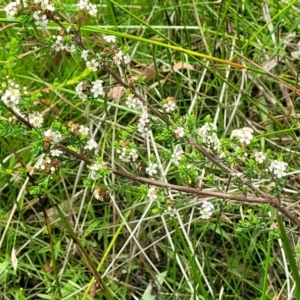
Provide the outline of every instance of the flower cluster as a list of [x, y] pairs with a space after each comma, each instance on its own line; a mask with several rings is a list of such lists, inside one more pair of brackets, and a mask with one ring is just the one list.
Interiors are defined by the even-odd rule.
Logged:
[[121, 140], [119, 142], [117, 150], [116, 150], [119, 155], [120, 160], [121, 160], [124, 162], [136, 161], [136, 160], [138, 157], [137, 151], [135, 147], [134, 143], [129, 143], [131, 142]]
[[108, 175], [109, 173], [109, 172], [105, 163], [94, 162], [89, 168], [90, 171], [88, 176], [91, 180], [95, 181], [98, 180], [103, 177]]
[[158, 200], [157, 199], [159, 190], [156, 187], [152, 187], [148, 189], [147, 197], [148, 197], [150, 201]]
[[31, 125], [35, 128], [40, 128], [42, 126], [44, 119], [41, 113], [37, 112], [33, 112], [28, 115], [28, 120]]
[[6, 15], [8, 20], [13, 20], [18, 14], [22, 7], [22, 2], [25, 8], [27, 5], [26, 1], [16, 0], [17, 1], [10, 2], [4, 9], [6, 13]]
[[76, 51], [76, 47], [75, 44], [72, 43], [70, 38], [69, 36], [64, 38], [63, 36], [59, 35], [55, 36], [51, 36], [53, 41], [51, 46], [55, 51], [59, 52], [60, 51], [64, 51], [64, 50], [68, 52], [73, 53]]
[[79, 0], [78, 5], [77, 3], [77, 8], [82, 11], [86, 12], [91, 16], [96, 16], [97, 14], [97, 6], [93, 4], [91, 4], [89, 0]]
[[269, 167], [269, 171], [273, 173], [277, 178], [281, 178], [285, 176], [286, 176], [286, 172], [288, 165], [287, 163], [281, 161], [275, 160], [273, 160], [270, 165]]
[[180, 161], [182, 158], [184, 154], [184, 151], [180, 149], [179, 150], [174, 152], [171, 156], [171, 161], [174, 165], [178, 166], [180, 165]]
[[104, 95], [103, 85], [103, 81], [98, 79], [99, 80], [93, 81], [91, 85], [87, 82], [86, 81], [82, 81], [78, 83], [75, 89], [77, 95], [80, 99], [84, 101], [88, 99], [89, 96], [92, 96], [93, 98], [97, 98]]
[[[54, 150], [57, 152], [52, 152], [51, 157], [50, 156], [46, 156], [46, 157], [39, 160], [36, 167], [46, 173], [53, 173], [58, 170], [62, 167], [62, 164], [57, 157], [61, 155], [61, 151], [57, 150]], [[54, 154], [56, 155], [53, 155]]]
[[138, 132], [142, 133], [144, 136], [148, 135], [149, 131], [149, 126], [150, 122], [148, 113], [145, 108], [145, 110], [142, 113], [138, 122]]
[[143, 104], [134, 94], [129, 94], [127, 98], [126, 97], [126, 101], [125, 103], [128, 107], [128, 108], [137, 110], [142, 108]]
[[211, 149], [215, 151], [219, 150], [221, 143], [218, 137], [216, 132], [217, 130], [216, 126], [212, 123], [208, 122], [206, 122], [202, 127], [198, 128], [196, 132], [202, 139], [203, 144], [210, 150], [212, 150]]
[[1, 99], [6, 106], [12, 108], [18, 105], [20, 100], [20, 92], [19, 85], [17, 84], [12, 83], [10, 87], [4, 91], [3, 95], [2, 95]]
[[90, 70], [94, 72], [95, 72], [99, 69], [100, 65], [100, 63], [101, 57], [99, 53], [93, 54], [90, 53], [89, 50], [83, 50], [81, 54], [81, 56], [86, 63], [86, 67]]
[[200, 213], [200, 217], [203, 219], [209, 219], [212, 215], [214, 211], [214, 206], [211, 202], [205, 201], [204, 200], [201, 204]]
[[97, 148], [98, 144], [96, 142], [93, 138], [90, 138], [86, 143], [84, 147], [85, 150], [90, 150], [90, 151]]
[[233, 139], [237, 139], [240, 143], [240, 144], [244, 146], [249, 145], [251, 141], [253, 138], [253, 129], [248, 127], [243, 127], [245, 128], [233, 130], [231, 133], [230, 138]]
[[174, 112], [177, 108], [177, 106], [175, 102], [175, 98], [173, 97], [167, 97], [167, 98], [163, 100], [163, 107], [166, 113], [170, 113]]
[[129, 64], [131, 60], [129, 55], [124, 53], [122, 50], [119, 50], [113, 57], [113, 61], [115, 64], [119, 66], [119, 65], [124, 64]]
[[156, 175], [158, 171], [157, 170], [158, 165], [156, 163], [150, 162], [149, 163], [147, 169], [146, 167], [146, 172], [151, 176], [155, 175], [155, 173]]
[[259, 151], [258, 151], [254, 153], [254, 158], [256, 162], [260, 164], [264, 162], [265, 161], [267, 157], [263, 152]]
[[183, 137], [184, 137], [185, 133], [185, 129], [182, 127], [177, 127], [174, 131], [174, 133], [177, 139], [179, 139]]

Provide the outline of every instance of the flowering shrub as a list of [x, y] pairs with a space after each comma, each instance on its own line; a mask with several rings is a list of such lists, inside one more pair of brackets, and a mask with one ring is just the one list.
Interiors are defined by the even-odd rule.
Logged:
[[[101, 36], [101, 46], [89, 49], [80, 31], [81, 22], [98, 15], [97, 6], [86, 0], [80, 0], [77, 4], [78, 27], [70, 23], [71, 30], [66, 28], [59, 13], [60, 4], [56, 1], [44, 0], [24, 1], [18, 0], [8, 4], [4, 9], [8, 20], [26, 16], [28, 23], [42, 31], [47, 38], [41, 47], [48, 47], [49, 56], [59, 53], [65, 58], [79, 60], [77, 72], [72, 79], [65, 83], [54, 82], [47, 90], [36, 83], [22, 87], [22, 80], [10, 72], [3, 74], [1, 84], [1, 109], [6, 112], [1, 120], [0, 133], [2, 137], [27, 137], [34, 163], [30, 177], [34, 179], [30, 191], [31, 195], [42, 195], [67, 170], [79, 167], [74, 162], [81, 161], [86, 164], [83, 181], [84, 185], [96, 199], [103, 200], [103, 190], [112, 198], [114, 192], [118, 187], [118, 180], [112, 180], [113, 176], [119, 176], [125, 189], [135, 189], [137, 184], [141, 186], [139, 192], [143, 199], [150, 202], [153, 214], [176, 218], [191, 204], [197, 207], [198, 216], [204, 224], [220, 214], [220, 203], [225, 199], [245, 203], [263, 203], [274, 207], [293, 222], [299, 225], [299, 221], [278, 200], [284, 189], [290, 170], [285, 158], [261, 147], [258, 132], [250, 125], [240, 128], [235, 128], [225, 136], [221, 135], [216, 124], [208, 111], [203, 118], [197, 118], [180, 107], [181, 99], [176, 99], [175, 95], [168, 95], [152, 102], [153, 95], [149, 98], [145, 78], [136, 76], [129, 67], [131, 60], [129, 48], [118, 45], [118, 38], [110, 34]], [[80, 108], [82, 116], [75, 123], [65, 115], [51, 115], [48, 109], [41, 110], [40, 104], [49, 91], [63, 94], [71, 85], [73, 97], [71, 104], [76, 109]], [[118, 103], [114, 98], [110, 103], [107, 96], [112, 85], [122, 86], [126, 91]], [[103, 118], [89, 118], [89, 109], [103, 109]], [[58, 34], [46, 29], [50, 22], [57, 24], [60, 28]], [[111, 149], [106, 149], [106, 140], [114, 138]], [[112, 132], [102, 136], [103, 126], [108, 126]], [[124, 119], [119, 117], [119, 109], [126, 112]], [[13, 69], [7, 57], [7, 70]], [[29, 176], [24, 170], [18, 175]], [[247, 224], [241, 222], [244, 231]]]

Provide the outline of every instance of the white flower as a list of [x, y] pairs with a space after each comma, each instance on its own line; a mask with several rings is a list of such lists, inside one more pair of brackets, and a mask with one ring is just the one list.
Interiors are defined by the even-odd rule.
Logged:
[[29, 114], [28, 118], [30, 125], [31, 123], [34, 128], [39, 128], [41, 127], [44, 120], [43, 121], [43, 117], [39, 112], [35, 112], [30, 114]]
[[98, 15], [97, 14], [97, 6], [93, 4], [90, 4], [88, 7], [88, 11], [89, 15], [94, 16]]
[[212, 123], [210, 123], [206, 122], [203, 126], [197, 129], [196, 132], [202, 139], [203, 144], [207, 146], [209, 151], [211, 149], [216, 151], [220, 149], [221, 143], [217, 135], [216, 130], [217, 130], [216, 126]]
[[126, 53], [123, 57], [123, 60], [124, 64], [129, 64], [131, 61], [131, 59], [129, 55], [127, 54]]
[[157, 196], [158, 192], [158, 189], [156, 187], [152, 187], [148, 189], [147, 197], [148, 197], [150, 201], [156, 200], [158, 195]]
[[266, 155], [262, 152], [255, 152], [254, 157], [256, 162], [261, 163], [263, 163], [266, 158]]
[[86, 62], [88, 60], [89, 50], [83, 50], [81, 54], [81, 56]]
[[47, 15], [42, 11], [35, 11], [33, 14], [33, 18], [35, 19], [35, 23], [37, 26], [46, 27], [46, 26], [48, 23]]
[[13, 20], [19, 12], [21, 8], [21, 7], [20, 3], [19, 3], [15, 1], [16, 2], [10, 2], [4, 9], [6, 13], [6, 16], [8, 20]]
[[63, 152], [62, 151], [57, 149], [52, 149], [54, 150], [50, 150], [50, 156], [55, 157], [59, 157]]
[[214, 206], [211, 202], [205, 201], [204, 200], [201, 204], [202, 208], [203, 211], [212, 212], [214, 208]]
[[143, 105], [141, 101], [136, 97], [135, 96], [134, 94], [130, 94], [126, 99], [126, 102], [125, 102], [128, 107], [128, 108], [133, 109], [140, 109]]
[[178, 166], [180, 165], [180, 161], [182, 157], [182, 156], [184, 153], [184, 151], [180, 150], [178, 151], [177, 152], [172, 154], [171, 157], [171, 161], [174, 165]]
[[177, 215], [177, 211], [175, 207], [168, 206], [168, 207], [164, 212], [164, 214], [170, 214], [171, 217], [175, 217]]
[[144, 133], [144, 134], [148, 132], [148, 126], [150, 122], [149, 119], [147, 111], [146, 111], [142, 112], [142, 113], [138, 123], [138, 132], [143, 133]]
[[84, 149], [88, 150], [92, 150], [96, 148], [97, 148], [97, 144], [93, 138], [91, 138], [91, 139], [87, 141], [85, 146]]
[[104, 95], [103, 87], [102, 85], [103, 81], [101, 80], [97, 80], [93, 82], [92, 83], [91, 93], [92, 93], [94, 98], [96, 98], [100, 96], [100, 95]]
[[79, 10], [84, 10], [88, 12], [91, 16], [95, 16], [97, 13], [97, 6], [93, 4], [90, 3], [89, 0], [80, 0], [77, 5], [77, 6]]
[[273, 161], [272, 161], [269, 168], [270, 172], [272, 172], [277, 178], [281, 178], [285, 176], [286, 176], [286, 171], [288, 164], [284, 162], [275, 160]]
[[53, 131], [50, 129], [46, 130], [44, 133], [44, 137], [48, 138], [52, 138], [53, 142], [57, 143], [62, 139], [62, 135], [61, 133], [57, 131]]
[[166, 103], [163, 104], [163, 108], [164, 108], [166, 113], [170, 113], [176, 110], [177, 108], [175, 101], [176, 100], [172, 97], [169, 97], [165, 99]]
[[116, 65], [121, 65], [123, 57], [123, 52], [121, 50], [116, 54], [114, 55], [113, 60]]
[[115, 43], [116, 41], [116, 36], [112, 35], [104, 35], [103, 38], [107, 43]]
[[88, 96], [87, 95], [88, 91], [87, 90], [86, 82], [82, 81], [78, 83], [75, 90], [79, 98], [84, 101], [87, 100]]
[[146, 167], [146, 171], [150, 176], [154, 176], [152, 175], [157, 174], [157, 169], [158, 165], [155, 163], [149, 162], [147, 169]]
[[179, 127], [174, 130], [174, 131], [176, 138], [182, 138], [184, 135], [185, 131], [183, 127]]
[[129, 155], [130, 155], [133, 162], [136, 161], [137, 157], [138, 159], [138, 154], [136, 149], [132, 148], [134, 149], [131, 149]]
[[128, 54], [123, 54], [125, 53], [121, 50], [119, 50], [119, 52], [113, 56], [113, 60], [116, 65], [121, 65], [122, 63], [127, 64], [131, 62], [130, 58]]
[[7, 89], [1, 98], [1, 99], [4, 103], [6, 106], [11, 107], [17, 106], [19, 104], [20, 96], [20, 90], [18, 89], [12, 88], [8, 88], [10, 89]]
[[89, 128], [87, 126], [81, 125], [80, 124], [78, 132], [82, 135], [88, 135], [89, 133]]
[[210, 212], [203, 210], [202, 209], [200, 216], [200, 218], [205, 219], [209, 219], [210, 218], [212, 214]]
[[243, 127], [245, 128], [233, 130], [230, 136], [231, 139], [235, 138], [239, 139], [240, 143], [243, 145], [249, 145], [253, 137], [253, 129], [252, 129], [248, 127]]
[[95, 59], [90, 60], [92, 61], [86, 61], [86, 64], [87, 68], [95, 72], [96, 72], [99, 65], [99, 62]]
[[89, 177], [93, 180], [96, 180], [100, 178], [100, 174], [99, 176], [97, 173], [102, 167], [103, 169], [103, 165], [99, 163], [95, 162], [97, 163], [92, 164], [90, 167]]

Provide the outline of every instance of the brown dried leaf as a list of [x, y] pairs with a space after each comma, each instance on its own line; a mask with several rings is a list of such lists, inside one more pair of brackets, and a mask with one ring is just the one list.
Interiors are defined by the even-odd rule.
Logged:
[[181, 69], [186, 69], [192, 71], [194, 70], [194, 68], [191, 64], [184, 62], [178, 62], [174, 64], [173, 68], [176, 72], [177, 71]]
[[123, 96], [125, 92], [125, 88], [122, 86], [115, 86], [111, 88], [108, 93], [108, 99], [113, 100], [118, 100]]
[[155, 73], [154, 65], [153, 63], [151, 64], [142, 71], [140, 75], [143, 76], [147, 77], [144, 79], [147, 81], [148, 81], [152, 79]]

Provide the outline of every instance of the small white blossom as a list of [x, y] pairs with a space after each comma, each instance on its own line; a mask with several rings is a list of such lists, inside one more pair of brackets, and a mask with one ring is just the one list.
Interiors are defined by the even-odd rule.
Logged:
[[157, 169], [158, 165], [155, 163], [149, 162], [147, 169], [146, 167], [146, 172], [151, 176], [155, 175], [156, 173], [157, 175]]
[[174, 130], [174, 135], [175, 133], [176, 138], [182, 138], [184, 136], [185, 132], [184, 128], [183, 127], [179, 127]]
[[20, 1], [13, 1], [15, 2], [10, 2], [4, 9], [6, 13], [6, 16], [8, 20], [12, 20], [16, 17], [19, 12], [21, 8]]
[[57, 149], [52, 149], [54, 150], [50, 150], [50, 156], [55, 157], [59, 157], [63, 152], [62, 151]]
[[89, 133], [89, 128], [87, 126], [81, 125], [79, 127], [78, 133], [79, 131], [79, 134], [84, 135], [88, 135]]
[[177, 215], [177, 211], [175, 207], [168, 206], [168, 207], [164, 212], [164, 214], [170, 214], [171, 217], [175, 217]]
[[52, 139], [54, 143], [58, 143], [62, 138], [62, 134], [61, 133], [57, 131], [53, 131], [50, 129], [46, 130], [44, 133], [44, 137], [48, 138], [52, 138]]
[[92, 164], [90, 167], [89, 177], [93, 180], [96, 180], [100, 178], [100, 177], [97, 173], [102, 167], [103, 169], [103, 165], [99, 163], [95, 162], [97, 163]]
[[93, 4], [91, 4], [89, 0], [80, 0], [77, 5], [77, 6], [79, 10], [83, 10], [85, 11], [92, 16], [96, 16], [97, 12], [97, 6]]
[[152, 187], [148, 189], [147, 197], [148, 197], [150, 201], [153, 201], [157, 199], [158, 195], [158, 189], [156, 187]]
[[93, 138], [91, 138], [91, 139], [87, 141], [85, 146], [84, 149], [88, 150], [92, 150], [97, 148], [98, 145], [97, 144]]
[[263, 163], [265, 161], [266, 157], [266, 155], [262, 152], [255, 152], [254, 157], [256, 162], [261, 163]]
[[253, 129], [252, 129], [248, 127], [243, 127], [245, 128], [233, 130], [231, 133], [230, 137], [231, 139], [236, 138], [239, 140], [242, 145], [249, 145], [251, 141], [253, 138]]
[[95, 72], [96, 72], [99, 66], [99, 62], [95, 59], [90, 60], [92, 61], [86, 61], [86, 64], [87, 68]]
[[174, 165], [178, 166], [180, 165], [180, 161], [182, 157], [182, 156], [184, 153], [184, 151], [180, 150], [176, 152], [171, 155], [171, 161]]
[[47, 15], [42, 11], [35, 11], [33, 14], [33, 18], [35, 19], [35, 23], [37, 26], [46, 27], [48, 23]]
[[130, 58], [128, 54], [123, 54], [125, 53], [121, 50], [119, 50], [119, 52], [113, 56], [113, 60], [116, 65], [121, 65], [122, 63], [126, 64], [130, 63]]
[[116, 36], [112, 35], [107, 35], [103, 36], [103, 39], [108, 43], [115, 43], [116, 41]]
[[87, 100], [88, 96], [87, 95], [87, 87], [85, 82], [83, 81], [81, 82], [79, 82], [76, 87], [75, 92], [76, 90], [77, 95], [80, 99], [84, 101]]
[[149, 117], [147, 111], [143, 111], [140, 117], [138, 124], [138, 132], [145, 134], [149, 133], [148, 132], [148, 127], [150, 123]]
[[104, 95], [103, 87], [102, 85], [103, 81], [101, 80], [97, 80], [93, 82], [92, 83], [91, 93], [92, 93], [94, 98], [96, 98], [100, 96], [100, 95]]
[[41, 127], [44, 120], [42, 115], [38, 112], [34, 112], [34, 113], [29, 114], [28, 119], [30, 124], [35, 128], [39, 128]]
[[124, 64], [129, 64], [131, 61], [131, 59], [129, 55], [127, 54], [126, 53], [123, 57], [123, 60]]
[[86, 62], [88, 60], [89, 50], [83, 50], [81, 54], [81, 56]]
[[169, 97], [165, 99], [165, 103], [163, 104], [163, 108], [164, 108], [166, 113], [170, 113], [176, 110], [177, 108], [175, 101], [176, 100], [172, 97]]
[[203, 126], [197, 129], [196, 132], [202, 139], [203, 144], [207, 146], [208, 150], [210, 150], [211, 149], [216, 151], [220, 149], [221, 143], [218, 137], [216, 132], [217, 130], [216, 126], [212, 123], [210, 123], [206, 122]]
[[15, 88], [8, 88], [4, 93], [1, 99], [6, 106], [10, 107], [14, 107], [18, 105], [20, 100], [20, 90]]
[[200, 217], [203, 219], [209, 219], [212, 215], [214, 211], [214, 206], [211, 202], [207, 201], [203, 201], [201, 204], [200, 213]]
[[136, 109], [140, 109], [143, 105], [141, 101], [136, 97], [135, 96], [134, 94], [130, 94], [126, 99], [126, 100], [125, 104], [129, 107], [127, 108], [138, 110]]
[[269, 168], [270, 172], [272, 172], [277, 178], [281, 178], [285, 176], [286, 176], [286, 171], [288, 164], [284, 162], [275, 160], [273, 161], [272, 161]]

